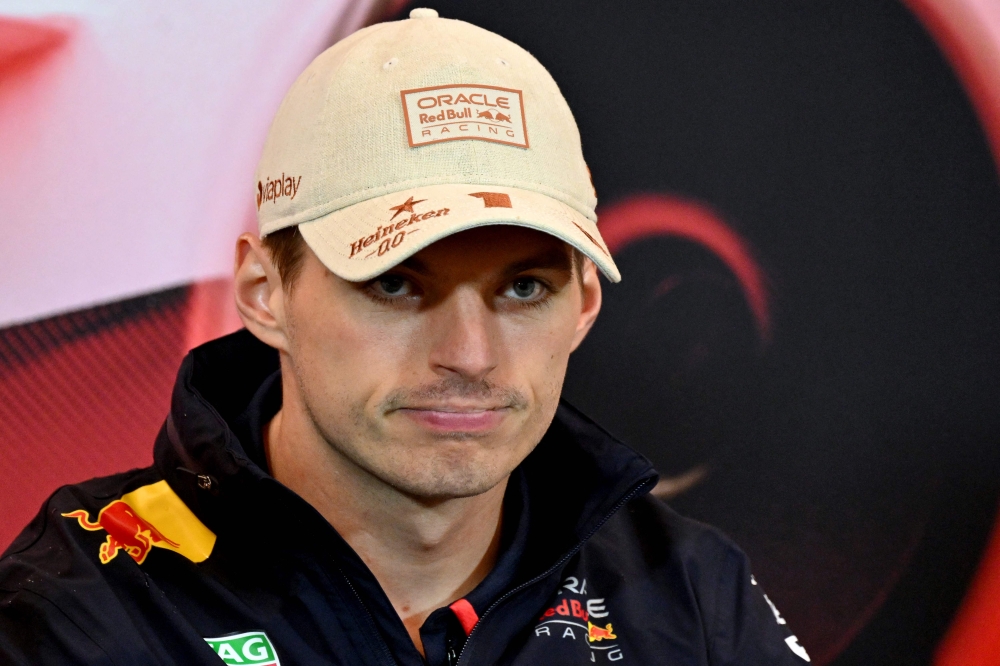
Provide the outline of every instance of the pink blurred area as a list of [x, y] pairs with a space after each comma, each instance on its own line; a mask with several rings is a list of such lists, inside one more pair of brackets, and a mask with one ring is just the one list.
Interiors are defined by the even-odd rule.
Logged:
[[11, 0], [0, 7], [0, 191], [4, 192], [0, 222], [5, 261], [0, 262], [0, 281], [6, 293], [0, 301], [0, 327], [169, 287], [227, 275], [231, 270], [233, 238], [241, 231], [255, 228], [253, 173], [266, 130], [283, 95], [299, 72], [323, 48], [364, 24], [376, 4], [373, 0], [284, 0], [266, 3], [177, 1], [166, 3], [84, 0]]
[[62, 45], [72, 33], [76, 24], [74, 20], [63, 17], [50, 17], [36, 20], [7, 17], [0, 17], [0, 67], [9, 73], [18, 66], [30, 65], [30, 61]]

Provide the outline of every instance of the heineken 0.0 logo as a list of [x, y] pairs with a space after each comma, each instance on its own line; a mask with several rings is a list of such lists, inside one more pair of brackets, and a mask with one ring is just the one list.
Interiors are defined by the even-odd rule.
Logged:
[[256, 631], [229, 636], [214, 638], [205, 638], [206, 642], [227, 665], [253, 666], [281, 666], [272, 644], [264, 632]]

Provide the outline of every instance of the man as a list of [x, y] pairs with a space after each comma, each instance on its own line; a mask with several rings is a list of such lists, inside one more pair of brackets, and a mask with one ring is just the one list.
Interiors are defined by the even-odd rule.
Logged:
[[243, 235], [236, 246], [236, 303], [247, 330], [194, 349], [181, 367], [170, 413], [154, 447], [154, 466], [58, 490], [0, 563], [0, 654], [10, 663], [357, 664], [797, 664], [809, 659], [752, 577], [743, 554], [717, 532], [679, 517], [648, 493], [658, 478], [647, 462], [559, 399], [569, 355], [585, 337], [601, 307], [600, 269], [612, 282], [620, 277], [596, 227], [595, 200], [572, 115], [547, 72], [525, 51], [491, 33], [417, 8], [408, 20], [363, 29], [318, 57], [296, 82], [277, 113], [258, 168], [257, 201], [261, 236]]

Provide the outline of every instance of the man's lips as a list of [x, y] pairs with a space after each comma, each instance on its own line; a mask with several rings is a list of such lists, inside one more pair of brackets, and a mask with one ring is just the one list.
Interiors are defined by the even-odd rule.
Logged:
[[401, 408], [398, 411], [423, 427], [432, 430], [442, 432], [484, 432], [497, 427], [510, 409], [505, 407], [460, 408], [429, 406]]

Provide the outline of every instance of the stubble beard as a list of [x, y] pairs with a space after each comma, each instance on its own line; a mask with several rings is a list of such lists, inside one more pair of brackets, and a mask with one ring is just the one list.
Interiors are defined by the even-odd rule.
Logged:
[[452, 398], [475, 398], [511, 410], [509, 418], [523, 415], [529, 418], [530, 403], [518, 389], [495, 386], [485, 381], [471, 382], [455, 377], [411, 389], [396, 389], [383, 398], [374, 410], [374, 416], [366, 411], [364, 401], [350, 405], [347, 417], [331, 423], [334, 419], [323, 420], [297, 371], [296, 378], [307, 415], [315, 429], [334, 453], [379, 482], [419, 502], [426, 503], [479, 495], [488, 491], [506, 479], [512, 470], [535, 446], [540, 436], [520, 455], [510, 456], [521, 444], [512, 440], [523, 434], [525, 423], [513, 434], [456, 432], [452, 433], [422, 433], [423, 443], [415, 445], [388, 431], [389, 419], [406, 419], [403, 415], [393, 413], [407, 406]]

